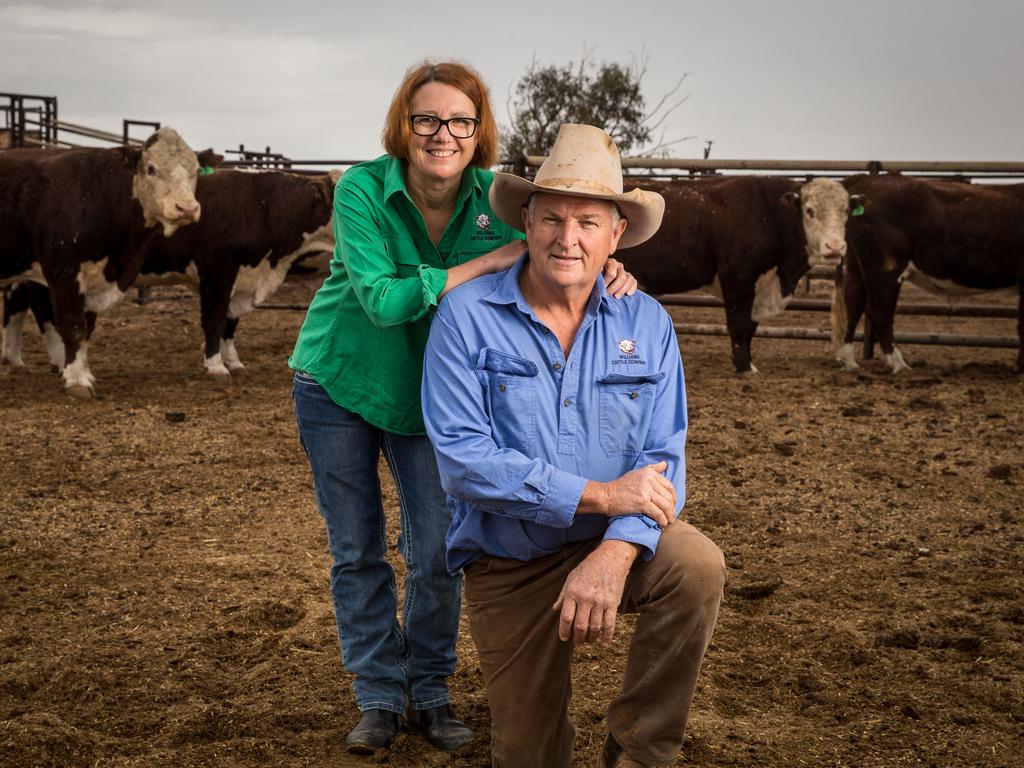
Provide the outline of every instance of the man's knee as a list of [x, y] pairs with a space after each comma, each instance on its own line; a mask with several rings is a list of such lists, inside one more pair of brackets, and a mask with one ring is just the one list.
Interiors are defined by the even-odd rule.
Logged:
[[674, 589], [684, 593], [690, 598], [699, 600], [720, 599], [725, 585], [726, 571], [723, 552], [714, 542], [691, 525], [677, 521], [663, 533], [655, 558], [663, 560], [661, 564], [666, 581], [672, 585]]

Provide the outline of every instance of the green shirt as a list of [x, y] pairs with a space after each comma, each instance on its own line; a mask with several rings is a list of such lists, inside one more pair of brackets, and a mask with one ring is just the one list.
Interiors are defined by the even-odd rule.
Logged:
[[425, 434], [420, 397], [423, 354], [432, 317], [447, 278], [446, 270], [523, 236], [494, 216], [486, 197], [494, 174], [472, 166], [464, 171], [453, 215], [437, 247], [430, 239], [424, 222], [405, 186], [402, 161], [387, 155], [351, 168], [339, 179], [334, 198], [334, 227], [336, 246], [328, 277], [312, 301], [288, 365], [310, 374], [337, 404], [384, 430], [401, 434]]

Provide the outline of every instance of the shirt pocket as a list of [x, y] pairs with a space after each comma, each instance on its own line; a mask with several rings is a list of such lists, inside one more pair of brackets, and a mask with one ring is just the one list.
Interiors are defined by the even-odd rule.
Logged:
[[598, 377], [600, 421], [600, 441], [602, 449], [609, 456], [638, 455], [643, 449], [651, 420], [657, 383], [665, 377], [664, 371], [651, 373], [630, 375], [614, 373]]
[[537, 426], [537, 388], [536, 379], [540, 369], [533, 361], [491, 348], [483, 348], [479, 355], [476, 372], [485, 393], [486, 405], [493, 437], [498, 447], [514, 449], [530, 456], [536, 440]]

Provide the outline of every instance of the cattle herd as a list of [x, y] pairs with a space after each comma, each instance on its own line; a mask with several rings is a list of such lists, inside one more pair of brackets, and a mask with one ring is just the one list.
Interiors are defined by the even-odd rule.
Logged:
[[[222, 158], [211, 150], [195, 153], [172, 128], [155, 132], [141, 148], [0, 151], [0, 286], [4, 286], [3, 362], [22, 368], [21, 331], [29, 310], [35, 315], [53, 366], [62, 372], [67, 392], [89, 397], [95, 384], [86, 355], [96, 316], [115, 304], [130, 286], [186, 282], [199, 292], [207, 374], [224, 377], [242, 366], [233, 342], [238, 319], [270, 296], [304, 257], [333, 251], [332, 209], [337, 172], [319, 175], [219, 169]], [[704, 289], [723, 299], [734, 367], [739, 372], [754, 371], [750, 348], [758, 323], [780, 311], [811, 266], [844, 264], [843, 279], [833, 298], [833, 329], [837, 361], [854, 370], [853, 332], [865, 314], [893, 373], [908, 367], [893, 340], [893, 314], [903, 280], [948, 297], [996, 289], [1019, 293], [1018, 332], [1024, 335], [1024, 184], [976, 185], [889, 175], [854, 175], [840, 182], [822, 179], [802, 183], [775, 176], [743, 176], [638, 182], [666, 196], [666, 216], [661, 230], [649, 242], [623, 253], [623, 260], [648, 292], [658, 294]], [[1020, 345], [1015, 370], [1024, 373], [1024, 345]]]
[[71, 395], [90, 396], [95, 381], [87, 362], [87, 344], [97, 316], [115, 304], [129, 287], [184, 282], [199, 291], [207, 373], [221, 377], [242, 366], [232, 341], [239, 318], [274, 292], [292, 266], [309, 255], [333, 250], [332, 209], [337, 172], [313, 176], [274, 171], [216, 170], [223, 158], [209, 150], [196, 154], [173, 129], [161, 128], [140, 148], [0, 151], [0, 283], [5, 289], [3, 358], [10, 366], [21, 367], [21, 329], [30, 307], [45, 338], [52, 365], [63, 372], [64, 386]]

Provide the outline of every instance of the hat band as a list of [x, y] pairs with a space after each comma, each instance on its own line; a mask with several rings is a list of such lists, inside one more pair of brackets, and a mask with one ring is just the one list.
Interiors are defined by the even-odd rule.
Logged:
[[617, 191], [605, 185], [583, 179], [573, 178], [549, 178], [542, 180], [535, 180], [536, 186], [559, 189], [569, 191], [588, 191], [599, 194], [608, 195], [618, 195], [622, 194], [621, 190]]

